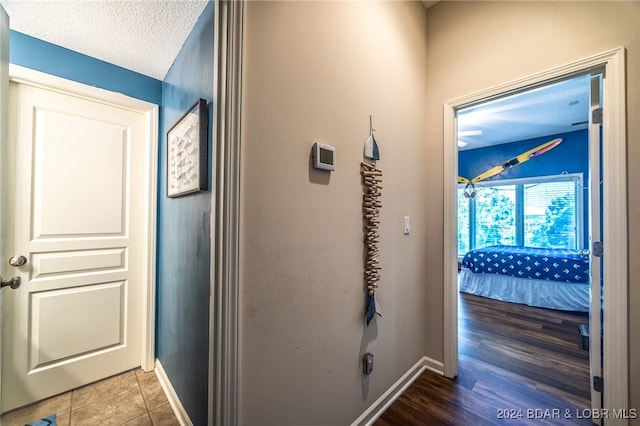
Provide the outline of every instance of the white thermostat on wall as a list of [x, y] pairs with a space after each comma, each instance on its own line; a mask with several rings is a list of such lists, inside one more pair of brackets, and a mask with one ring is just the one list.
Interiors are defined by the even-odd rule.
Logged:
[[314, 143], [313, 150], [312, 149], [313, 167], [319, 169], [333, 171], [335, 170], [335, 147], [319, 143]]

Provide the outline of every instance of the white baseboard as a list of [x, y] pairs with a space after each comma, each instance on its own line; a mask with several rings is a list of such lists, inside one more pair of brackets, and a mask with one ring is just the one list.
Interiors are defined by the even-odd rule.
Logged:
[[162, 388], [181, 426], [194, 426], [188, 415], [169, 380], [167, 375], [158, 359], [155, 360], [155, 368], [154, 370]]
[[420, 375], [425, 370], [429, 370], [440, 375], [444, 375], [443, 363], [424, 356], [413, 366], [385, 392], [363, 413], [350, 425], [353, 426], [368, 426], [373, 424], [384, 412]]
[[444, 366], [443, 362], [431, 359], [431, 358], [424, 356], [421, 361], [423, 361], [426, 368], [427, 369], [439, 375], [444, 376]]

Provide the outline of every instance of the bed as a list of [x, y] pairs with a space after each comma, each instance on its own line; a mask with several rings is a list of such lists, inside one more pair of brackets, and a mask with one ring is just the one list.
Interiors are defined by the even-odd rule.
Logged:
[[459, 276], [459, 290], [463, 292], [509, 302], [525, 304], [531, 306], [570, 311], [588, 312], [590, 304], [589, 259], [580, 256], [576, 250], [535, 248], [531, 247], [498, 245], [470, 251], [464, 256]]

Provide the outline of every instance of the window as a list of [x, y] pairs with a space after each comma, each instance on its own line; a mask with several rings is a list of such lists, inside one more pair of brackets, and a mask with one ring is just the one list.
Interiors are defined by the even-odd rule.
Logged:
[[582, 174], [563, 174], [562, 175], [489, 182], [476, 184], [476, 195], [472, 198], [464, 198], [464, 185], [458, 187], [458, 254], [462, 257], [468, 250], [497, 244], [510, 245], [523, 245], [537, 247], [576, 249], [582, 245], [583, 210], [582, 205]]
[[538, 247], [567, 248], [577, 248], [577, 234], [576, 187], [575, 182], [565, 181], [563, 182], [551, 182], [528, 185], [524, 185], [524, 245]]
[[471, 249], [470, 242], [470, 204], [464, 196], [464, 188], [458, 188], [458, 252], [466, 253]]
[[478, 187], [474, 198], [475, 206], [475, 243], [477, 247], [482, 247], [499, 244], [508, 245], [512, 245], [516, 244], [516, 193], [514, 184], [497, 186]]

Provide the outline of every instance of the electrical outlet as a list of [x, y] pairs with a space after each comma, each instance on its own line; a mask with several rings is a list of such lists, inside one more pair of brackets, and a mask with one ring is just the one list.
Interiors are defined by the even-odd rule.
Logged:
[[363, 358], [363, 373], [366, 375], [370, 375], [373, 369], [373, 354], [371, 353], [366, 353]]

